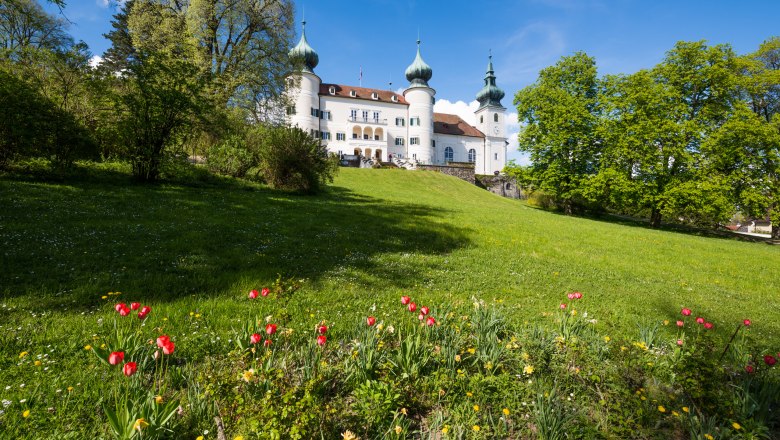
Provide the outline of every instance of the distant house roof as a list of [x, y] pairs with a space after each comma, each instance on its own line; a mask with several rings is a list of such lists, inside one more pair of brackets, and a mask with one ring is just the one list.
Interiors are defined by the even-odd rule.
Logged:
[[401, 104], [408, 105], [408, 103], [403, 96], [388, 90], [383, 90], [336, 84], [321, 83], [318, 95], [335, 96], [346, 98], [367, 100]]
[[434, 132], [440, 134], [475, 137], [484, 138], [485, 136], [480, 130], [470, 125], [465, 121], [456, 115], [440, 113], [434, 113]]

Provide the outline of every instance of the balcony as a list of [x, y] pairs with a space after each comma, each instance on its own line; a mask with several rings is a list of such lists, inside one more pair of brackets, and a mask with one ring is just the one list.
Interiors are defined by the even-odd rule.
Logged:
[[349, 122], [354, 123], [368, 124], [381, 125], [387, 125], [387, 119], [371, 118], [356, 117], [350, 116], [348, 119]]

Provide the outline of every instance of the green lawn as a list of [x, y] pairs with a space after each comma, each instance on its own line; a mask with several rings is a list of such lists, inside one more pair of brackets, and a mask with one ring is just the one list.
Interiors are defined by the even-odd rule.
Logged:
[[[531, 208], [516, 200], [503, 199], [457, 179], [432, 172], [343, 169], [326, 194], [314, 197], [285, 194], [252, 183], [215, 179], [148, 186], [133, 184], [126, 174], [111, 169], [91, 171], [91, 177], [59, 182], [43, 182], [7, 176], [0, 178], [0, 381], [0, 399], [47, 397], [35, 404], [45, 409], [58, 389], [89, 383], [104, 369], [83, 351], [114, 312], [100, 296], [119, 291], [122, 299], [151, 305], [163, 331], [178, 335], [179, 354], [195, 362], [222, 348], [240, 320], [280, 311], [247, 304], [247, 291], [271, 284], [279, 275], [304, 281], [283, 309], [291, 328], [307, 331], [322, 319], [330, 322], [329, 338], [336, 340], [367, 314], [391, 320], [400, 295], [410, 293], [418, 302], [468, 311], [474, 298], [502, 304], [514, 322], [545, 321], [569, 291], [582, 291], [586, 300], [580, 307], [596, 320], [600, 332], [629, 340], [638, 338], [637, 323], [677, 319], [683, 306], [713, 322], [721, 340], [745, 317], [753, 320], [752, 337], [776, 348], [780, 343], [780, 247], [720, 238], [710, 238], [591, 219], [568, 217]], [[49, 370], [20, 368], [19, 353], [47, 354]], [[97, 423], [98, 415], [75, 411], [62, 423]], [[100, 398], [98, 388], [81, 393], [84, 400]], [[190, 312], [203, 316], [196, 322]]]

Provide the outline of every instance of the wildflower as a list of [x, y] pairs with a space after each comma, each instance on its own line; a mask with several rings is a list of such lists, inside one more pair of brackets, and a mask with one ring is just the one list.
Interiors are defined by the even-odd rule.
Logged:
[[417, 308], [417, 307], [416, 303], [412, 302], [411, 301], [408, 305], [408, 310], [411, 312], [415, 312]]
[[42, 364], [40, 360], [36, 360], [34, 363], [35, 366], [41, 366], [41, 364]]
[[345, 440], [358, 440], [358, 438], [355, 434], [348, 430], [343, 433], [342, 434], [342, 439]]
[[254, 289], [249, 292], [248, 297], [250, 299], [256, 299], [259, 294], [259, 292], [255, 289]]
[[749, 374], [753, 374], [755, 370], [753, 366], [751, 365], [746, 365], [745, 367], [745, 371]]
[[735, 430], [739, 430], [741, 429], [741, 425], [738, 423], [733, 421], [732, 426]]
[[408, 415], [408, 411], [407, 408], [403, 407], [403, 409], [402, 407], [400, 411], [404, 416]]
[[573, 300], [574, 299], [574, 295], [573, 293], [569, 293], [568, 295], [567, 293], [567, 296], [569, 300]]
[[374, 326], [376, 322], [376, 318], [373, 316], [369, 316], [368, 318], [367, 316], [366, 322], [369, 327]]
[[676, 343], [677, 343], [678, 346], [682, 346], [684, 342], [682, 339], [678, 339]]
[[105, 300], [106, 298], [107, 300], [108, 296], [104, 295], [100, 297], [102, 298], [101, 299]]
[[430, 327], [431, 326], [435, 325], [436, 322], [434, 317], [430, 316], [426, 319], [426, 325]]
[[137, 369], [137, 364], [134, 362], [127, 362], [123, 367], [123, 374], [128, 377], [131, 376], [136, 373]]
[[583, 294], [579, 292], [574, 292], [573, 294], [575, 299], [579, 300], [580, 299], [582, 298]]
[[682, 320], [678, 320], [676, 323], [678, 327], [682, 327], [684, 326], [684, 322]]
[[260, 334], [256, 333], [255, 333], [250, 336], [250, 342], [251, 344], [255, 344], [259, 343], [262, 339], [262, 337]]
[[700, 317], [698, 317], [694, 320], [699, 324], [704, 324], [705, 321], [704, 318]]
[[262, 297], [266, 297], [269, 295], [270, 291], [270, 289], [266, 287], [263, 287], [261, 290], [261, 295]]
[[328, 327], [324, 325], [321, 325], [317, 327], [317, 333], [323, 335], [327, 332], [328, 328]]
[[560, 305], [560, 309], [562, 309], [562, 310], [566, 308], [567, 307], [565, 303], [561, 303]]
[[681, 314], [684, 316], [690, 316], [692, 312], [691, 313], [691, 309], [685, 308], [684, 307], [681, 311]]
[[476, 349], [472, 347], [468, 349], [467, 348], [467, 352], [471, 354], [475, 354], [476, 350]]
[[130, 309], [134, 311], [139, 309], [141, 305], [141, 304], [137, 302], [132, 302], [130, 306]]
[[420, 311], [422, 315], [427, 315], [429, 312], [429, 308], [425, 306], [421, 307]]
[[443, 434], [447, 434], [449, 430], [449, 425], [445, 425], [441, 430], [441, 431]]
[[196, 437], [196, 440], [204, 440], [204, 436], [200, 435], [201, 436]]
[[267, 324], [265, 328], [266, 333], [269, 335], [273, 335], [277, 330], [277, 325], [275, 324]]
[[20, 353], [19, 358], [20, 359], [21, 359], [28, 355], [29, 353], [26, 351], [24, 351]]
[[456, 362], [460, 362], [461, 360], [461, 356], [459, 355], [455, 355], [454, 361], [455, 360]]
[[523, 369], [524, 374], [529, 375], [531, 375], [534, 371], [534, 367], [531, 365], [526, 365]]
[[122, 309], [127, 308], [126, 304], [124, 303], [116, 303], [114, 307], [116, 312], [120, 312]]
[[376, 326], [377, 331], [382, 331], [384, 328], [384, 324], [381, 323]]
[[743, 322], [744, 326], [749, 327], [751, 324], [751, 320], [749, 319], [744, 319]]
[[478, 425], [474, 425], [472, 428], [472, 430], [476, 432], [480, 431], [480, 426]]
[[479, 405], [475, 405], [477, 404], [473, 405], [473, 408], [475, 412], [478, 412], [480, 408]]
[[168, 342], [170, 342], [170, 337], [166, 335], [160, 335], [156, 340], [156, 345], [161, 348]]
[[133, 426], [133, 430], [136, 430], [140, 432], [141, 430], [149, 425], [148, 422], [146, 422], [144, 418], [140, 418], [135, 421], [135, 422]]
[[28, 418], [30, 415], [30, 410], [25, 410], [22, 414], [23, 418]]
[[664, 406], [660, 405], [657, 408], [659, 412], [664, 413], [666, 412], [666, 410]]
[[396, 425], [394, 429], [396, 434], [399, 435], [400, 435], [403, 430], [403, 429], [400, 425]]
[[270, 339], [266, 339], [263, 343], [264, 347], [268, 347], [272, 345], [272, 341]]
[[708, 433], [704, 435], [705, 440], [714, 440], [714, 437], [710, 434]]
[[677, 411], [672, 411], [672, 415], [676, 417], [680, 415], [679, 414]]
[[318, 335], [316, 339], [317, 344], [322, 347], [323, 346], [326, 344], [327, 338], [325, 335]]
[[682, 409], [683, 412], [688, 413], [689, 413], [689, 408], [687, 406], [683, 406]]
[[469, 391], [470, 392], [466, 392], [466, 396], [469, 397], [473, 397], [473, 393]]
[[162, 350], [164, 355], [169, 355], [173, 353], [175, 349], [175, 345], [173, 342], [169, 341], [167, 343], [163, 345]]
[[108, 361], [110, 365], [117, 365], [123, 361], [124, 359], [124, 353], [120, 351], [121, 352], [114, 352], [110, 353], [108, 357]]
[[163, 397], [161, 395], [157, 395], [156, 397], [155, 395], [155, 403], [158, 404], [158, 405], [163, 403]]
[[233, 438], [235, 439], [232, 440], [244, 440], [244, 437], [240, 435]]
[[665, 326], [669, 325], [669, 320], [663, 320], [662, 324]]
[[418, 316], [418, 320], [423, 321], [425, 319], [425, 315], [421, 313]]
[[91, 350], [92, 348], [92, 346], [88, 344], [89, 345], [84, 346], [84, 350]]
[[777, 361], [777, 359], [773, 356], [768, 354], [764, 356], [764, 361], [766, 365], [771, 366], [775, 365]]
[[402, 296], [401, 299], [401, 304], [403, 305], [407, 305], [410, 303], [411, 299], [409, 296]]
[[71, 392], [75, 389], [71, 386], [69, 386], [68, 388], [67, 386], [67, 391], [70, 392]]
[[708, 330], [713, 328], [713, 324], [709, 322], [705, 322], [704, 324], [704, 328]]
[[242, 379], [246, 382], [251, 382], [253, 378], [255, 373], [255, 369], [250, 369], [248, 370], [243, 372], [242, 375]]
[[502, 411], [505, 416], [509, 416], [510, 412], [511, 411], [507, 408], [503, 408], [503, 410]]

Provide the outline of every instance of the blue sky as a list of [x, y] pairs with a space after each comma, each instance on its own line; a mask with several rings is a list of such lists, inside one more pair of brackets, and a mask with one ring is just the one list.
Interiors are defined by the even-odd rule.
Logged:
[[[711, 44], [729, 43], [740, 54], [752, 52], [767, 38], [780, 33], [775, 22], [780, 15], [780, 0], [758, 0], [739, 2], [731, 0], [690, 1], [588, 0], [524, 0], [520, 1], [476, 0], [425, 1], [421, 0], [364, 0], [360, 2], [341, 0], [296, 2], [298, 23], [305, 9], [308, 41], [321, 57], [315, 72], [326, 82], [357, 85], [362, 66], [364, 87], [401, 89], [407, 85], [403, 72], [415, 56], [415, 42], [419, 32], [423, 59], [434, 69], [431, 85], [437, 92], [437, 111], [456, 113], [467, 119], [474, 106], [474, 97], [483, 84], [488, 51], [492, 50], [498, 85], [508, 93], [502, 102], [514, 118], [512, 98], [516, 91], [534, 82], [539, 70], [576, 51], [583, 51], [596, 58], [600, 74], [629, 73], [654, 66], [677, 41], [707, 40]], [[110, 19], [115, 10], [107, 0], [68, 0], [64, 13], [72, 23], [70, 31], [74, 38], [86, 41], [95, 55], [100, 55], [109, 45], [102, 35], [110, 30]], [[516, 122], [508, 127], [514, 138], [517, 131]], [[526, 162], [518, 152], [512, 152], [511, 157]], [[512, 150], [516, 148], [516, 139], [511, 139]]]

